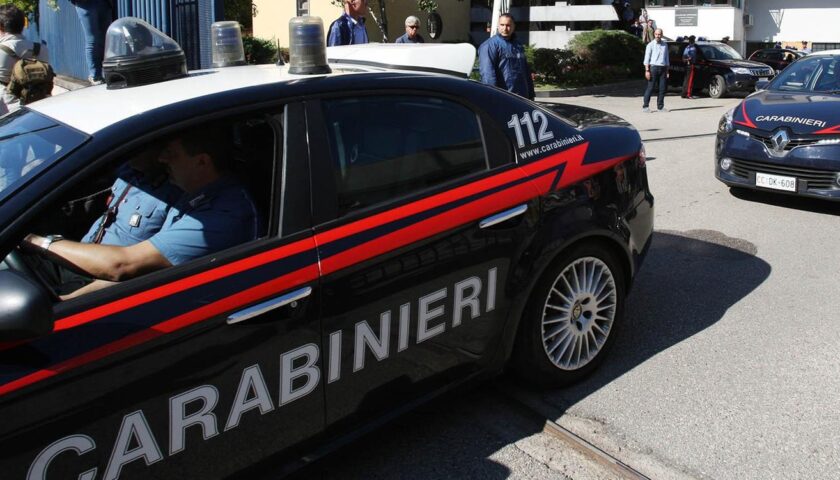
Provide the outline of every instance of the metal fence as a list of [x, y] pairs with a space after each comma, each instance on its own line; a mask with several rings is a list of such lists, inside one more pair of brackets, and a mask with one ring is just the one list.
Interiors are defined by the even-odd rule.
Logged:
[[[178, 42], [186, 54], [188, 69], [206, 68], [210, 66], [211, 58], [209, 40], [210, 24], [221, 17], [221, 8], [223, 0], [115, 0], [116, 17], [134, 16], [145, 20]], [[80, 24], [73, 5], [67, 0], [58, 0], [59, 9], [55, 11], [49, 7], [46, 0], [39, 0], [40, 19], [37, 27], [30, 28], [26, 36], [34, 41], [39, 38], [48, 46], [52, 67], [59, 74], [82, 79], [87, 77], [84, 53], [85, 46]]]

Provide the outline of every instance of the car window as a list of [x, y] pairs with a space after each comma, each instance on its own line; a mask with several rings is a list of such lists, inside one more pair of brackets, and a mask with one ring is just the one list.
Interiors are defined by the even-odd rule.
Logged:
[[728, 45], [722, 45], [724, 44], [717, 45], [711, 44], [713, 45], [700, 45], [698, 46], [704, 57], [704, 58], [712, 60], [716, 59], [719, 60], [741, 60], [742, 58], [738, 52]]
[[752, 60], [761, 61], [766, 59], [767, 58], [766, 53], [765, 51], [758, 51], [752, 54], [751, 58]]
[[282, 143], [277, 140], [282, 131], [282, 115], [259, 114], [232, 118], [192, 127], [162, 136], [124, 152], [94, 172], [71, 180], [60, 197], [27, 225], [21, 245], [22, 259], [4, 262], [10, 268], [24, 264], [22, 273], [29, 274], [45, 285], [55, 298], [68, 299], [138, 278], [146, 274], [200, 260], [266, 236], [275, 217], [275, 152], [282, 156]]
[[85, 137], [81, 134], [54, 122], [34, 112], [22, 110], [0, 118], [0, 199], [5, 197], [18, 186], [85, 141]]
[[840, 69], [838, 65], [839, 57], [825, 56], [804, 58], [793, 63], [781, 72], [768, 87], [774, 90], [810, 92], [808, 91], [836, 92], [840, 91]]
[[338, 195], [339, 215], [425, 189], [488, 168], [478, 118], [473, 111], [453, 101], [436, 98], [405, 96], [386, 96], [331, 100], [324, 102], [324, 111]]

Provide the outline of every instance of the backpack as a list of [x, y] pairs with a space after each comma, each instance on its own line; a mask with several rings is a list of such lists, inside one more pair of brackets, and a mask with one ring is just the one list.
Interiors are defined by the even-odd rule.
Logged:
[[10, 56], [19, 60], [13, 66], [7, 87], [7, 91], [19, 99], [21, 104], [24, 105], [50, 96], [54, 85], [53, 80], [55, 76], [53, 69], [48, 63], [38, 60], [41, 45], [35, 42], [32, 50], [33, 54], [32, 58], [21, 58], [10, 48], [5, 45], [0, 45], [0, 49]]

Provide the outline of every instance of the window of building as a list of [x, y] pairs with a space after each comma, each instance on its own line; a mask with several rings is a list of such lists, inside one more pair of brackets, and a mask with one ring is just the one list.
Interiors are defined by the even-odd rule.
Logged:
[[840, 49], [840, 43], [821, 43], [813, 42], [812, 45], [812, 51], [816, 52], [817, 51], [823, 51], [836, 49]]
[[429, 188], [488, 168], [478, 120], [474, 112], [452, 101], [435, 98], [404, 96], [366, 97], [328, 101], [324, 104], [325, 118], [333, 160], [338, 198], [339, 215]]

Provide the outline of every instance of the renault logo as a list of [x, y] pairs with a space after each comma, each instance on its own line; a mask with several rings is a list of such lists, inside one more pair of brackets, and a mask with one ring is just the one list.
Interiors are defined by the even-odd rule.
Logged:
[[789, 144], [790, 140], [788, 133], [784, 130], [780, 130], [771, 136], [771, 141], [774, 149], [778, 152], [783, 152], [786, 146]]

